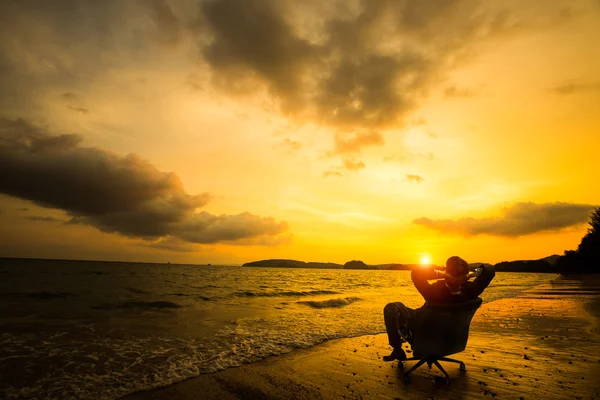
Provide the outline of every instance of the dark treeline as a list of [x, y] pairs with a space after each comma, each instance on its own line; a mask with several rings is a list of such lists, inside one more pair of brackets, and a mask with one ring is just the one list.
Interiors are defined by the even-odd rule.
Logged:
[[555, 273], [559, 272], [556, 266], [544, 259], [538, 260], [530, 260], [510, 261], [506, 261], [495, 264], [494, 266], [497, 272], [520, 272]]
[[577, 274], [600, 273], [600, 206], [593, 211], [589, 224], [590, 226], [578, 246], [577, 250], [568, 250], [557, 260], [556, 267], [563, 274]]

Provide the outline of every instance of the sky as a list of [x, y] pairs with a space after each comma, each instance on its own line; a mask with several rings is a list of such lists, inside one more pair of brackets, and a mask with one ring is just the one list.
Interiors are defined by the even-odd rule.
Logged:
[[367, 263], [415, 263], [428, 258], [438, 265], [454, 254], [472, 262], [536, 259], [575, 248], [586, 231], [590, 213], [600, 202], [598, 150], [600, 146], [600, 0], [553, 1], [345, 0], [118, 0], [90, 1], [3, 0], [0, 4], [0, 256], [238, 265], [253, 260], [276, 258], [343, 263], [357, 258]]

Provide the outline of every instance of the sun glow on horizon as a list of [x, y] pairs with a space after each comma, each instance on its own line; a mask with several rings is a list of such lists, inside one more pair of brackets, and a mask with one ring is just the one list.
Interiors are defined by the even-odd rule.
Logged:
[[427, 254], [423, 254], [420, 259], [420, 264], [423, 265], [430, 265], [431, 263], [431, 256]]

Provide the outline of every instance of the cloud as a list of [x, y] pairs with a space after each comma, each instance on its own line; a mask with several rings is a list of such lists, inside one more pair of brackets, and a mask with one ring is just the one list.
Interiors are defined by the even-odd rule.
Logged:
[[456, 233], [471, 236], [481, 234], [510, 237], [516, 237], [546, 231], [556, 231], [585, 223], [589, 220], [590, 214], [596, 206], [585, 204], [576, 204], [560, 202], [539, 204], [527, 202], [523, 202], [504, 209], [502, 215], [498, 217], [482, 218], [460, 218], [455, 220], [445, 219], [436, 220], [424, 217], [416, 219], [412, 222], [444, 233]]
[[335, 149], [334, 153], [339, 154], [355, 153], [360, 151], [363, 147], [372, 146], [379, 146], [384, 144], [384, 139], [381, 133], [376, 131], [357, 133], [352, 136], [344, 135], [338, 132], [335, 136]]
[[90, 111], [87, 109], [82, 107], [78, 107], [70, 105], [69, 104], [68, 108], [74, 111], [79, 112], [83, 114], [86, 114]]
[[302, 143], [292, 140], [288, 138], [286, 138], [281, 142], [281, 146], [282, 146], [290, 150], [298, 150], [302, 147]]
[[146, 240], [138, 244], [142, 246], [176, 252], [193, 252], [198, 250], [197, 246], [194, 245], [179, 238], [171, 236], [165, 236], [153, 241]]
[[152, 240], [169, 235], [189, 242], [200, 243], [226, 242], [263, 236], [275, 236], [288, 230], [286, 223], [248, 213], [215, 216], [203, 211], [195, 211], [206, 205], [210, 198], [208, 193], [192, 195], [186, 193], [180, 180], [175, 174], [162, 172], [148, 162], [133, 154], [122, 156], [97, 148], [79, 146], [82, 138], [73, 134], [53, 135], [23, 119], [13, 120], [0, 117], [0, 192], [34, 202], [38, 205], [65, 210], [72, 219], [68, 222], [92, 225], [105, 232], [115, 232], [130, 236]]
[[183, 26], [182, 22], [175, 14], [170, 6], [168, 1], [164, 0], [146, 0], [145, 3], [148, 6], [149, 14], [156, 26], [156, 30], [153, 36], [158, 41], [163, 44], [173, 46], [179, 44], [185, 32]]
[[233, 241], [250, 238], [260, 235], [271, 236], [275, 236], [283, 232], [287, 229], [287, 224], [282, 222], [277, 222], [273, 218], [263, 217], [258, 217], [247, 212], [235, 215], [213, 215], [207, 212], [202, 211], [192, 215], [178, 225], [176, 232], [179, 237], [187, 241], [195, 243], [215, 243], [225, 241]]
[[82, 102], [82, 97], [71, 92], [66, 92], [61, 95], [61, 97], [67, 104], [67, 108], [73, 111], [79, 112], [80, 113], [85, 114], [89, 113], [89, 109], [82, 106], [83, 100]]
[[352, 171], [357, 171], [366, 167], [365, 163], [359, 160], [357, 160], [353, 158], [347, 158], [347, 157], [343, 159], [343, 165], [345, 169]]
[[462, 88], [458, 88], [455, 86], [449, 86], [451, 87], [447, 87], [444, 91], [444, 97], [447, 98], [470, 98], [475, 96], [477, 94], [472, 89]]
[[340, 172], [332, 169], [331, 170], [325, 171], [323, 174], [324, 177], [334, 176], [341, 177], [344, 175]]
[[[187, 27], [189, 21], [183, 21], [177, 16], [183, 14], [190, 19], [197, 18], [189, 9], [197, 10], [198, 6], [188, 1], [178, 2], [159, 0], [124, 2], [116, 0], [106, 0], [95, 2], [82, 2], [75, 0], [28, 0], [24, 1], [0, 1], [0, 107], [5, 115], [31, 115], [39, 108], [48, 107], [48, 94], [64, 93], [63, 100], [75, 108], [89, 109], [83, 105], [74, 102], [81, 98], [81, 93], [88, 93], [97, 85], [105, 86], [109, 91], [115, 87], [105, 84], [121, 72], [160, 69], [167, 63], [172, 63], [173, 51], [189, 31]], [[130, 89], [120, 82], [119, 93]]]
[[411, 125], [414, 126], [419, 126], [426, 125], [427, 123], [427, 122], [423, 117], [419, 117], [419, 118], [414, 119], [411, 121]]
[[30, 216], [28, 217], [25, 218], [32, 221], [55, 222], [57, 222], [64, 223], [68, 221], [52, 217], [42, 216]]
[[549, 91], [559, 95], [568, 95], [585, 92], [596, 92], [600, 91], [600, 83], [596, 82], [581, 83], [573, 80], [569, 80], [562, 83], [562, 84], [552, 87], [548, 89]]
[[511, 7], [473, 0], [406, 0], [308, 1], [276, 0], [244, 1], [235, 0], [127, 1], [28, 0], [0, 2], [0, 108], [8, 115], [25, 115], [24, 111], [48, 108], [46, 93], [78, 93], [64, 98], [70, 110], [84, 114], [97, 111], [78, 102], [82, 93], [87, 94], [109, 82], [108, 89], [127, 93], [132, 82], [115, 81], [116, 77], [133, 73], [142, 76], [144, 71], [166, 71], [176, 65], [191, 78], [187, 85], [195, 90], [258, 94], [260, 102], [296, 120], [330, 128], [340, 145], [338, 150], [356, 152], [365, 146], [382, 145], [383, 139], [355, 141], [356, 137], [376, 137], [371, 133], [397, 129], [407, 122], [433, 89], [444, 82], [452, 70], [476, 56], [483, 42], [514, 32], [521, 33], [538, 18], [548, 18], [560, 4], [536, 9], [536, 17], [529, 16], [526, 7]]
[[67, 100], [67, 101], [74, 102], [79, 100], [79, 96], [71, 92], [68, 92], [64, 93], [60, 96], [62, 97]]
[[405, 174], [405, 181], [407, 181], [410, 183], [414, 183], [419, 184], [424, 181], [424, 178], [418, 175], [412, 174]]
[[301, 2], [270, 0], [252, 2], [222, 0], [203, 3], [201, 15], [202, 34], [198, 36], [203, 59], [212, 70], [214, 85], [227, 92], [266, 90], [286, 115], [336, 128], [336, 153], [356, 152], [364, 146], [384, 144], [381, 135], [372, 133], [401, 126], [426, 96], [429, 89], [443, 80], [447, 71], [454, 67], [467, 54], [473, 54], [475, 43], [509, 32], [516, 26], [508, 12], [481, 8], [478, 2], [441, 0], [435, 1], [404, 1], [388, 0], [355, 2]]

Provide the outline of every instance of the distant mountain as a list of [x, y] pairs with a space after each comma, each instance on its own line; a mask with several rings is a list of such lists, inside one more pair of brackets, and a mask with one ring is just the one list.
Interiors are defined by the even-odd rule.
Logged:
[[261, 267], [284, 268], [310, 268], [333, 269], [355, 269], [378, 270], [410, 270], [419, 264], [386, 264], [368, 265], [362, 261], [358, 260], [349, 261], [344, 264], [317, 262], [306, 262], [288, 259], [269, 259], [265, 260], [262, 260], [250, 262], [243, 264], [244, 267]]
[[[313, 262], [306, 262], [288, 259], [269, 259], [265, 260], [255, 261], [243, 264], [244, 267], [262, 267], [285, 268], [307, 268], [330, 269], [350, 269], [373, 270], [411, 270], [416, 267], [420, 266], [420, 264], [402, 264], [396, 263], [369, 265], [359, 260], [348, 261], [344, 265], [335, 263]], [[555, 263], [559, 256], [557, 255], [553, 255], [537, 260], [528, 260], [504, 261], [493, 265], [497, 272], [526, 272], [549, 273], [558, 273]], [[468, 264], [471, 266], [482, 266], [487, 265], [491, 266], [493, 264], [477, 262]]]
[[306, 262], [294, 260], [286, 259], [267, 259], [269, 260], [264, 260], [249, 262], [242, 265], [245, 267], [263, 267], [286, 268], [314, 268], [337, 269], [342, 269], [344, 265], [332, 263], [312, 262]]

